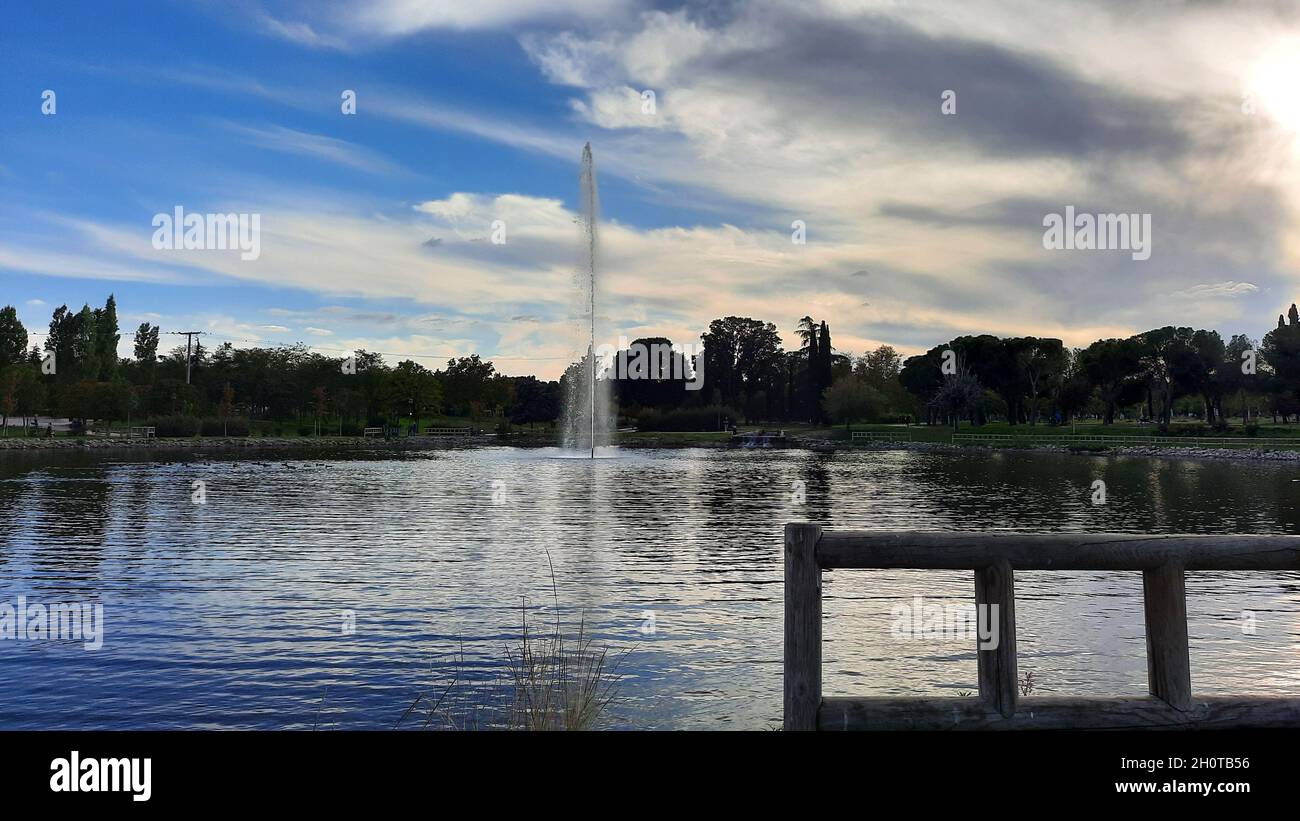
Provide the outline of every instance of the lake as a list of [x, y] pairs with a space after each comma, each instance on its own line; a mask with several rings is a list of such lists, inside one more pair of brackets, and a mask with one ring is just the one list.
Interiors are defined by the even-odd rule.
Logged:
[[[619, 660], [618, 696], [602, 723], [611, 729], [779, 727], [782, 695], [782, 527], [789, 520], [811, 520], [832, 528], [1169, 533], [1300, 533], [1300, 466], [1290, 463], [1146, 459], [1010, 452], [644, 450], [595, 461], [564, 458], [556, 451], [493, 447], [434, 451], [375, 459], [64, 453], [0, 454], [0, 601], [102, 603], [105, 635], [97, 651], [72, 641], [0, 640], [0, 729], [392, 728], [421, 691], [441, 691], [458, 671], [454, 694], [465, 705], [492, 698], [509, 648], [518, 642], [524, 602], [534, 630], [555, 618], [552, 578], [563, 624], [575, 630], [581, 618], [594, 642]], [[897, 605], [970, 603], [974, 587], [971, 572], [836, 571], [825, 576], [824, 691], [829, 695], [949, 695], [976, 690], [973, 641], [947, 637], [899, 637], [891, 630]], [[1026, 572], [1017, 575], [1018, 666], [1033, 675], [1035, 694], [1145, 694], [1146, 673], [1140, 573]], [[1187, 582], [1193, 687], [1197, 693], [1300, 695], [1300, 573], [1195, 573]], [[1105, 504], [1094, 504], [1092, 482], [1105, 481]]]

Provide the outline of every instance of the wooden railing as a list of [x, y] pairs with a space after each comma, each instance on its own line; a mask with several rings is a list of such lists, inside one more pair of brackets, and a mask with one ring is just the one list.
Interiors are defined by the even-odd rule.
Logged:
[[[785, 527], [784, 726], [786, 730], [915, 729], [1109, 729], [1156, 727], [1300, 727], [1300, 698], [1264, 697], [1192, 697], [1184, 577], [1186, 571], [1300, 571], [1300, 536], [1212, 536], [1104, 534], [1023, 534], [935, 532], [824, 532], [818, 524], [791, 523]], [[821, 682], [822, 642], [822, 571], [834, 569], [900, 569], [973, 569], [976, 605], [995, 605], [999, 640], [991, 649], [977, 649], [978, 698], [823, 697]], [[1149, 697], [1019, 697], [1016, 658], [1014, 573], [1018, 570], [1089, 571], [1142, 571], [1143, 581]]]
[[900, 432], [883, 432], [853, 431], [851, 434], [851, 440], [880, 441], [910, 441], [912, 437], [910, 433]]
[[429, 427], [424, 430], [424, 435], [448, 435], [467, 436], [471, 434], [471, 428], [467, 427], [461, 428], [435, 427]]

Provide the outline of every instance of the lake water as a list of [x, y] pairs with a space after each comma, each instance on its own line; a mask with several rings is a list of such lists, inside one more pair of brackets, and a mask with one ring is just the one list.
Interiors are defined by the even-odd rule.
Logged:
[[[563, 623], [575, 629], [581, 614], [595, 643], [621, 658], [618, 697], [603, 723], [610, 728], [768, 728], [781, 724], [782, 528], [786, 521], [809, 520], [837, 528], [1300, 534], [1300, 466], [1285, 464], [1134, 459], [1022, 453], [636, 451], [594, 461], [559, 458], [555, 451], [486, 448], [429, 452], [397, 458], [264, 458], [260, 461], [204, 457], [0, 453], [0, 602], [101, 602], [106, 634], [98, 651], [70, 641], [0, 641], [0, 728], [392, 728], [420, 691], [440, 692], [459, 669], [458, 699], [490, 699], [509, 647], [517, 643], [524, 600], [534, 627], [553, 619], [551, 564]], [[891, 610], [920, 596], [937, 605], [971, 602], [972, 573], [838, 570], [825, 576], [825, 693], [839, 695], [952, 695], [976, 689], [972, 641], [895, 637]], [[1019, 670], [1033, 673], [1036, 694], [1144, 694], [1146, 686], [1140, 573], [1025, 572], [1016, 576]], [[1300, 573], [1197, 573], [1188, 578], [1193, 685], [1200, 693], [1300, 695]], [[1106, 504], [1091, 503], [1096, 478], [1106, 481]], [[194, 504], [194, 481], [205, 482], [206, 504]]]

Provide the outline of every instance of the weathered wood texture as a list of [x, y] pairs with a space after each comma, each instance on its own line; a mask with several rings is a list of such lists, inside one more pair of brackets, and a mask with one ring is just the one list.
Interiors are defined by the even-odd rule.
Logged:
[[[987, 621], [990, 626], [996, 624], [997, 647], [983, 650], [977, 638], [977, 660], [978, 682], [981, 699], [990, 707], [1008, 718], [1016, 712], [1017, 680], [1014, 577], [1012, 569], [1006, 561], [1000, 561], [992, 565], [975, 571], [975, 589], [978, 619]], [[981, 615], [987, 606], [989, 617]]]
[[[785, 729], [990, 729], [1252, 728], [1257, 727], [1300, 728], [1300, 698], [1194, 697], [1191, 689], [1185, 586], [1185, 571], [1300, 571], [1300, 536], [1147, 536], [1127, 534], [1030, 534], [923, 532], [824, 532], [814, 524], [788, 524], [785, 535]], [[821, 698], [821, 574], [821, 569], [975, 569], [977, 604], [998, 604], [999, 647], [978, 652], [979, 699]], [[1150, 697], [1017, 698], [1014, 570], [1142, 570]]]
[[1025, 534], [950, 532], [867, 532], [825, 532], [817, 548], [817, 557], [822, 569], [849, 568], [979, 569], [1004, 559], [1016, 570], [1154, 570], [1170, 562], [1180, 562], [1185, 570], [1300, 570], [1300, 536], [1217, 535], [1213, 536], [1106, 534]]
[[816, 561], [815, 550], [821, 535], [821, 527], [817, 525], [792, 523], [785, 527], [784, 726], [785, 730], [815, 730], [818, 712], [821, 702], [822, 630], [821, 569]]
[[1202, 697], [1194, 699], [1186, 711], [1176, 710], [1157, 697], [1026, 697], [1019, 700], [1015, 714], [1009, 719], [977, 698], [916, 699], [912, 698], [862, 698], [826, 697], [819, 714], [818, 730], [1063, 730], [1300, 728], [1300, 699], [1244, 697]]
[[1189, 710], [1192, 701], [1184, 571], [1178, 563], [1170, 563], [1153, 570], [1143, 570], [1144, 607], [1149, 689], [1151, 694], [1179, 710]]

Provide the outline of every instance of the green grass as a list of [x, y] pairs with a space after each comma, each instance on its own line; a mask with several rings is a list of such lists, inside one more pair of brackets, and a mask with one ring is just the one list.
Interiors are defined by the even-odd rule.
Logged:
[[678, 442], [689, 443], [724, 442], [730, 440], [730, 434], [726, 432], [697, 432], [675, 431], [619, 431], [616, 438], [619, 443], [634, 444], [641, 442]]

